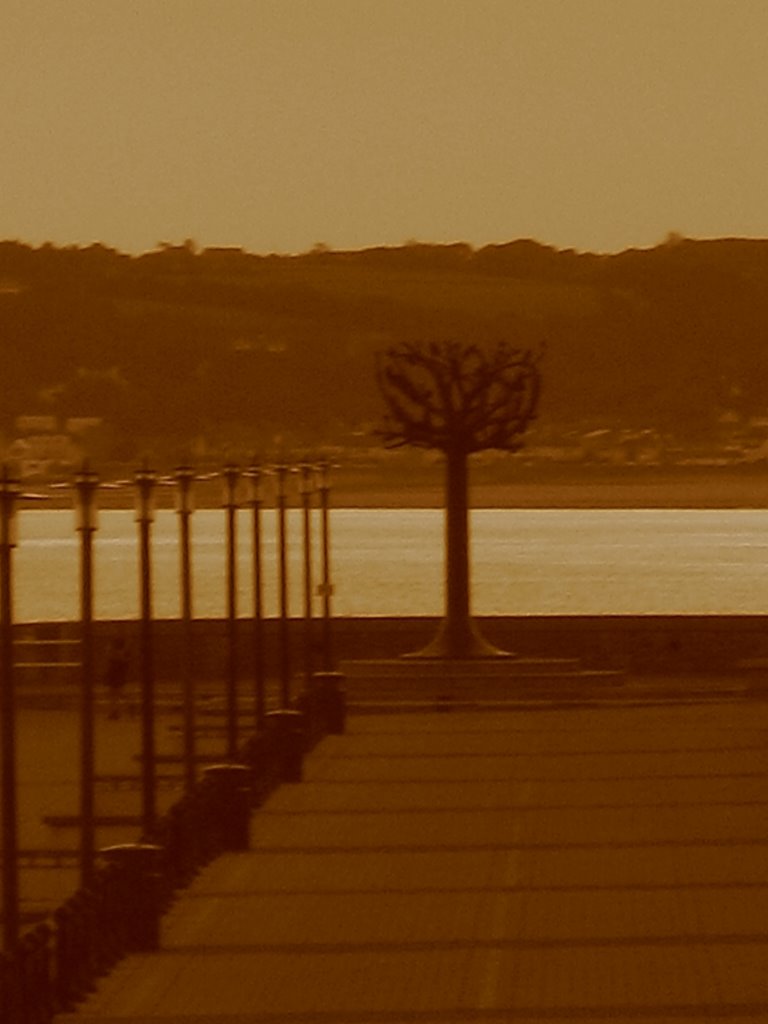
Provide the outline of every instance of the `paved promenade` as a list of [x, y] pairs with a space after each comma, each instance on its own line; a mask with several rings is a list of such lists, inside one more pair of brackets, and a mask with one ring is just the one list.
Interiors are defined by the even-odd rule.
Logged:
[[[21, 855], [20, 888], [22, 917], [32, 921], [50, 912], [77, 889], [79, 876], [76, 853], [80, 839], [78, 820], [80, 793], [80, 724], [77, 710], [33, 710], [20, 708], [17, 718], [18, 782], [18, 842]], [[140, 723], [136, 714], [123, 714], [117, 721], [109, 718], [104, 707], [100, 707], [95, 722], [95, 767], [97, 779], [95, 797], [97, 849], [115, 843], [134, 842], [140, 833], [141, 796], [139, 780]], [[181, 764], [163, 760], [181, 753], [180, 713], [158, 713], [156, 729], [157, 751], [161, 759], [157, 771], [157, 808], [160, 815], [182, 795]], [[197, 745], [201, 754], [216, 752], [220, 759], [226, 744], [222, 733], [215, 737], [200, 735]]]
[[177, 902], [163, 924], [162, 951], [125, 959], [77, 1013], [58, 1017], [58, 1024], [137, 1024], [281, 1022], [343, 1024], [485, 1021], [768, 1021], [768, 703], [738, 701], [674, 705], [352, 716], [347, 736], [326, 738], [309, 760], [305, 783], [283, 786], [252, 819], [252, 851], [224, 856], [207, 868]]

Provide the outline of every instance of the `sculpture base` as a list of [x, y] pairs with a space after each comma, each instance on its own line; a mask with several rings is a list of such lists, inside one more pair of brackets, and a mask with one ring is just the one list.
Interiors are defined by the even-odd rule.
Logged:
[[443, 661], [485, 659], [510, 659], [518, 656], [513, 653], [497, 648], [482, 637], [472, 620], [456, 625], [444, 620], [435, 638], [423, 648], [415, 652], [409, 652], [401, 657], [419, 659], [438, 659]]
[[401, 655], [401, 658], [449, 661], [454, 660], [458, 661], [492, 659], [510, 659], [517, 658], [516, 654], [495, 647], [489, 643], [481, 640], [475, 644], [463, 648], [459, 650], [446, 645], [437, 638], [422, 649]]
[[470, 707], [492, 702], [589, 699], [615, 691], [626, 680], [623, 672], [583, 669], [577, 658], [481, 657], [462, 659], [418, 655], [387, 659], [345, 661], [340, 667], [346, 678], [347, 699], [350, 707], [371, 710], [437, 706]]

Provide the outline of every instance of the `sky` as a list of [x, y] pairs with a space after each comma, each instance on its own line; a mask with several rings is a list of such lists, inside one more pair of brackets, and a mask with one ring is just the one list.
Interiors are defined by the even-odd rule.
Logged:
[[411, 242], [490, 244], [528, 237], [561, 248], [605, 252], [657, 245], [672, 231], [688, 237], [768, 236], [768, 0], [3, 0], [0, 39], [0, 238], [85, 245], [98, 241], [133, 254], [192, 238], [200, 246], [237, 246], [253, 252], [304, 252], [319, 243], [341, 250]]

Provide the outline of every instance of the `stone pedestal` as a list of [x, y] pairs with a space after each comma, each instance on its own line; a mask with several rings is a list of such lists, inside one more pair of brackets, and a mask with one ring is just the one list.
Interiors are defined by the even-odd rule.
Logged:
[[613, 694], [621, 685], [625, 677], [621, 672], [583, 669], [577, 659], [553, 658], [523, 658], [451, 659], [402, 657], [395, 659], [344, 661], [340, 667], [346, 678], [348, 704], [351, 708], [370, 709], [400, 706], [436, 705], [456, 707], [531, 700], [581, 700]]

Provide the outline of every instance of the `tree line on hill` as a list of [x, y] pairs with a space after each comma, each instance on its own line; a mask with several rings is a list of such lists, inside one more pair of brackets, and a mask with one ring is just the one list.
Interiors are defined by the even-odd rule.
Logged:
[[320, 246], [300, 256], [256, 255], [237, 249], [162, 244], [151, 252], [133, 257], [104, 246], [33, 247], [17, 241], [0, 242], [0, 427], [7, 438], [19, 414], [102, 417], [108, 426], [115, 459], [203, 438], [210, 446], [233, 451], [346, 443], [370, 429], [382, 412], [373, 374], [375, 352], [404, 340], [507, 340], [521, 346], [544, 344], [542, 423], [654, 428], [680, 438], [707, 436], [724, 412], [745, 417], [763, 415], [768, 407], [768, 241], [740, 239], [692, 240], [672, 236], [654, 248], [605, 255], [556, 249], [528, 239], [481, 247], [414, 243], [346, 252]]

